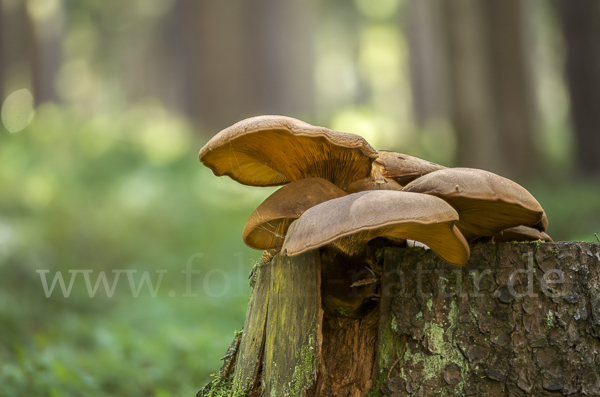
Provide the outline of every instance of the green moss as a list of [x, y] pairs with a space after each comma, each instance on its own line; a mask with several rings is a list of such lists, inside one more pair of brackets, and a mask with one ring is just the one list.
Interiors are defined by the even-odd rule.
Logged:
[[335, 311], [337, 315], [338, 315], [341, 317], [348, 317], [349, 314], [352, 309], [351, 307], [346, 307], [338, 306]]
[[[231, 376], [224, 376], [220, 373], [216, 373], [212, 374], [213, 380], [208, 384], [204, 388], [198, 392], [197, 397], [232, 397], [231, 383], [232, 385]], [[243, 397], [243, 395], [239, 395], [239, 397]]]
[[476, 324], [477, 322], [478, 313], [475, 309], [474, 307], [470, 306], [469, 309], [469, 316], [473, 324]]
[[[468, 374], [468, 364], [453, 339], [453, 331], [458, 326], [459, 318], [458, 307], [456, 301], [452, 301], [448, 316], [449, 328], [445, 330], [437, 324], [433, 323], [426, 323], [423, 330], [428, 334], [429, 349], [432, 354], [425, 354], [421, 352], [413, 353], [408, 346], [403, 357], [403, 367], [410, 363], [423, 363], [423, 382], [435, 378], [443, 376], [444, 369], [451, 364], [455, 364], [460, 368], [463, 379]], [[461, 381], [457, 386], [456, 392], [463, 391], [465, 382]], [[401, 374], [405, 381], [409, 381], [408, 380], [403, 370]], [[447, 335], [448, 341], [444, 341], [444, 335]]]
[[[228, 349], [228, 355], [224, 364], [219, 373], [212, 374], [213, 380], [197, 393], [197, 397], [244, 397], [248, 395], [248, 390], [235, 390], [234, 372], [230, 362], [233, 358], [229, 355], [230, 351]], [[243, 334], [243, 329], [234, 332], [235, 340], [234, 338], [235, 349], [230, 353], [233, 355], [237, 355], [237, 350]]]
[[379, 372], [367, 397], [380, 397], [384, 396], [380, 388], [383, 383], [387, 380], [388, 371], [402, 352], [404, 348], [404, 344], [397, 340], [397, 336], [394, 332], [392, 327], [395, 326], [396, 320], [393, 314], [388, 320], [386, 326], [382, 327], [382, 330], [379, 336], [378, 349], [378, 364]]
[[552, 311], [553, 310], [549, 310], [547, 315], [546, 322], [546, 328], [548, 329], [550, 329], [554, 328], [554, 324], [553, 319], [554, 321], [554, 315]]
[[[289, 393], [285, 395], [296, 396], [300, 396], [303, 389], [309, 386], [312, 382], [311, 378], [315, 372], [316, 358], [315, 336], [316, 332], [316, 321], [313, 321], [309, 330], [307, 337], [302, 346], [300, 353], [300, 357], [296, 357], [299, 364], [295, 367], [289, 387]], [[276, 391], [272, 390], [272, 394]], [[273, 397], [279, 397], [274, 395], [273, 395]]]
[[392, 314], [391, 317], [390, 325], [392, 332], [393, 330], [396, 334], [398, 331], [398, 326], [396, 317]]

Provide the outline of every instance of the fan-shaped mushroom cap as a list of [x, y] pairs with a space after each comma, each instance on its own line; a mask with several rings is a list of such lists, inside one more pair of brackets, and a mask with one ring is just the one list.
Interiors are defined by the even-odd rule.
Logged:
[[348, 133], [338, 132], [321, 127], [317, 127], [293, 118], [281, 116], [259, 116], [243, 120], [223, 130], [213, 137], [199, 152], [200, 161], [218, 176], [227, 175], [242, 184], [254, 186], [276, 186], [304, 178], [321, 177], [343, 188], [354, 181], [368, 176], [373, 159], [377, 157], [377, 152], [360, 136]]
[[404, 187], [405, 192], [423, 193], [443, 198], [456, 209], [460, 217], [456, 225], [468, 241], [487, 236], [491, 237], [506, 229], [522, 225], [534, 225], [542, 221], [543, 209], [537, 201], [525, 188], [510, 180], [483, 170], [464, 168], [451, 168], [433, 172], [421, 177]]
[[360, 251], [367, 242], [377, 237], [385, 237], [397, 240], [411, 239], [424, 243], [448, 263], [460, 266], [464, 265], [469, 257], [469, 246], [454, 224], [459, 217], [454, 209], [441, 199], [426, 195], [396, 191], [379, 190], [357, 193], [325, 202], [309, 209], [290, 226], [282, 250], [285, 255], [293, 256], [331, 243], [346, 253], [352, 255]]
[[320, 178], [308, 178], [293, 182], [281, 188], [268, 197], [250, 216], [245, 226], [242, 234], [244, 242], [251, 248], [263, 250], [281, 248], [290, 223], [297, 218], [308, 209], [322, 202], [347, 195], [344, 191], [328, 181]]
[[536, 229], [532, 227], [521, 226], [506, 229], [494, 236], [494, 242], [507, 242], [516, 241], [520, 242], [533, 241], [541, 240], [547, 242], [553, 242], [552, 238], [544, 232]]
[[386, 178], [391, 178], [403, 186], [422, 176], [438, 170], [447, 169], [444, 166], [405, 154], [389, 151], [378, 151], [379, 157], [374, 161], [374, 165], [380, 168], [381, 175]]

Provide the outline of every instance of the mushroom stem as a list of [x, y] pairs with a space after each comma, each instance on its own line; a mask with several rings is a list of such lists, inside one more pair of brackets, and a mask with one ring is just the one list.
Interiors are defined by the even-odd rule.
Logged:
[[384, 177], [383, 174], [383, 167], [380, 163], [373, 162], [370, 176], [351, 183], [345, 190], [348, 194], [372, 190], [392, 190], [401, 191], [403, 187], [393, 179]]

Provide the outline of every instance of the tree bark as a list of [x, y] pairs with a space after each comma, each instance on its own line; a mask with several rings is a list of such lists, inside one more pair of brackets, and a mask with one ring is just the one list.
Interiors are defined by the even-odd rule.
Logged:
[[375, 273], [357, 284], [376, 285], [380, 301], [370, 312], [357, 318], [344, 318], [321, 308], [320, 301], [328, 285], [339, 280], [327, 279], [329, 272], [320, 273], [326, 266], [327, 255], [312, 251], [295, 258], [275, 257], [271, 262], [257, 266], [254, 271], [254, 285], [243, 333], [234, 340], [219, 377], [199, 391], [198, 396], [424, 396], [584, 396], [600, 395], [600, 243], [521, 243], [483, 244], [472, 246], [471, 258], [464, 268], [455, 268], [441, 261], [433, 252], [419, 248], [384, 248], [369, 260]]

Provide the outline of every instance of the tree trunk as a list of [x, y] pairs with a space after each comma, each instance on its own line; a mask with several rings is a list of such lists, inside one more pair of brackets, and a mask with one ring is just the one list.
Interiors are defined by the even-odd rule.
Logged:
[[447, 118], [449, 105], [445, 72], [446, 68], [441, 27], [441, 4], [435, 0], [409, 0], [406, 5], [406, 37], [409, 48], [410, 76], [413, 110], [416, 121], [420, 127], [426, 127], [429, 122]]
[[491, 90], [490, 94], [493, 100], [494, 120], [498, 134], [503, 165], [507, 172], [508, 177], [518, 180], [523, 180], [536, 175], [537, 155], [533, 137], [535, 126], [535, 110], [533, 88], [527, 55], [526, 40], [528, 27], [525, 12], [527, 4], [519, 0], [489, 0], [482, 3], [484, 11], [485, 31], [488, 41], [487, 49], [489, 59]]
[[487, 45], [483, 15], [483, 2], [476, 0], [451, 0], [440, 2], [446, 53], [446, 62], [448, 73], [451, 121], [456, 134], [456, 157], [458, 166], [464, 166], [485, 169], [501, 174], [505, 173], [499, 149], [500, 141], [494, 118], [494, 105], [491, 95], [492, 91], [490, 71], [487, 54]]
[[181, 59], [185, 60], [183, 74], [187, 80], [183, 81], [188, 115], [207, 131], [217, 131], [238, 121], [241, 115], [247, 117], [264, 114], [312, 115], [312, 71], [311, 67], [312, 47], [311, 14], [313, 9], [300, 0], [281, 1], [263, 0], [248, 2], [237, 0], [222, 1], [218, 0], [178, 0], [174, 15], [179, 25], [179, 51]]
[[600, 114], [598, 110], [600, 102], [600, 4], [595, 0], [557, 0], [558, 11], [566, 46], [566, 74], [571, 103], [571, 115], [575, 133], [577, 154], [575, 158], [578, 173], [587, 177], [600, 176], [600, 157], [596, 151], [600, 144]]
[[[4, 17], [4, 11], [3, 6], [0, 6], [0, 101], [4, 104], [4, 100], [8, 93], [5, 93], [4, 84], [5, 75], [5, 71], [7, 64], [7, 55], [5, 50], [4, 35], [5, 37], [4, 28], [5, 24]], [[0, 124], [0, 129], [3, 129], [3, 124]]]
[[0, 74], [3, 81], [3, 86], [2, 101], [12, 92], [18, 89], [25, 88], [29, 88], [35, 98], [38, 96], [34, 89], [35, 51], [35, 37], [32, 22], [27, 11], [27, 5], [25, 1], [9, 2], [5, 1], [0, 5], [3, 9], [0, 29], [2, 30], [2, 51], [0, 69]]
[[330, 255], [315, 251], [293, 258], [277, 256], [270, 262], [254, 268], [253, 289], [243, 333], [237, 336], [225, 359], [219, 377], [198, 392], [198, 396], [455, 396], [584, 396], [600, 395], [600, 243], [504, 243], [472, 245], [471, 259], [462, 269], [447, 265], [432, 252], [417, 248], [384, 248], [367, 260], [374, 273], [362, 278], [354, 263], [348, 263], [353, 284], [347, 302], [356, 301], [356, 296], [366, 296], [360, 288], [367, 286], [381, 298], [370, 312], [353, 315], [359, 311], [333, 311], [319, 302], [331, 299], [331, 286], [346, 283], [329, 269]]

